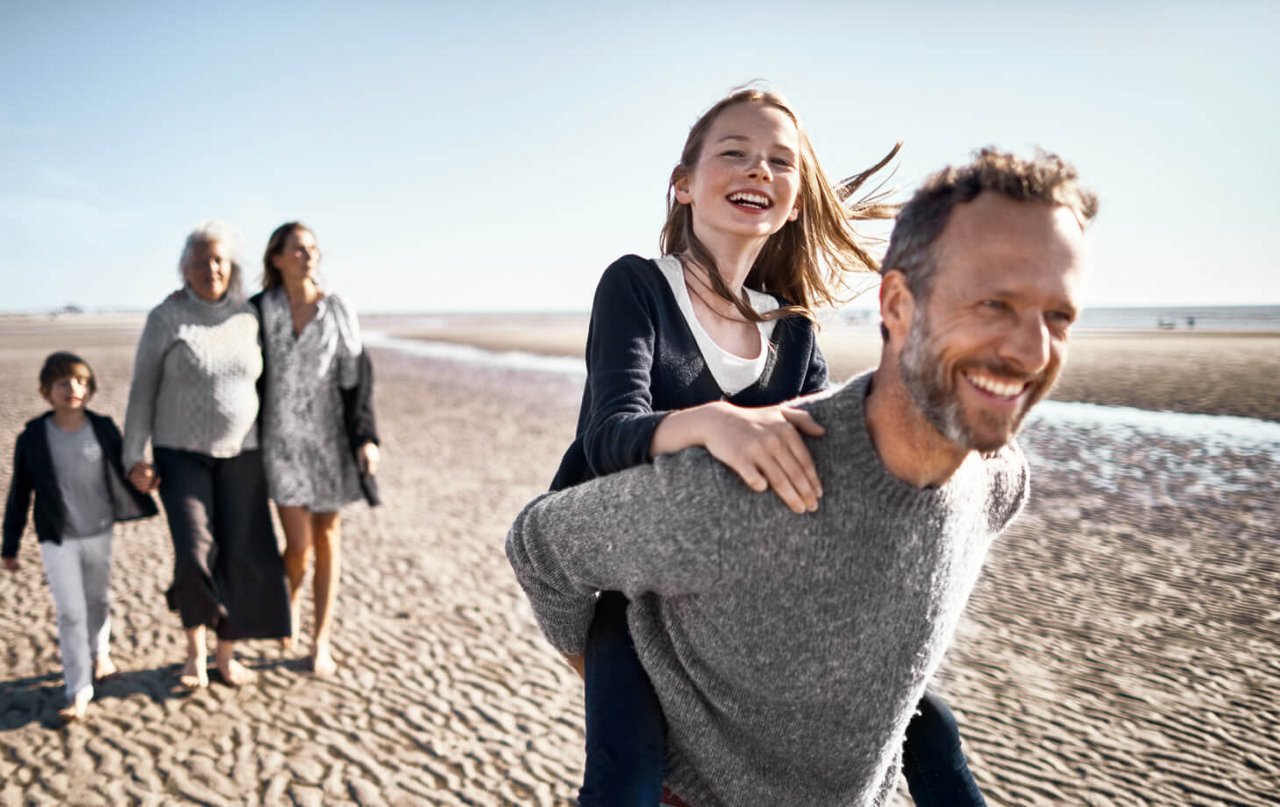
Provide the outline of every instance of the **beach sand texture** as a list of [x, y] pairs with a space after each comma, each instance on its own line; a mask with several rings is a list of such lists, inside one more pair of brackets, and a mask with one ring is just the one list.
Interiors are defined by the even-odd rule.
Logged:
[[[182, 648], [177, 619], [163, 605], [172, 555], [162, 518], [118, 527], [115, 546], [114, 655], [124, 674], [101, 688], [89, 720], [61, 729], [52, 723], [63, 696], [51, 600], [43, 582], [34, 535], [24, 537], [21, 574], [0, 576], [0, 804], [569, 804], [581, 773], [581, 684], [541, 639], [501, 550], [505, 531], [523, 503], [543, 490], [572, 433], [581, 381], [571, 376], [483, 367], [377, 349], [377, 403], [385, 445], [384, 508], [350, 507], [345, 516], [346, 561], [334, 643], [341, 670], [325, 681], [305, 673], [300, 651], [285, 653], [272, 642], [244, 643], [241, 658], [261, 672], [260, 683], [238, 690], [218, 684], [191, 694], [171, 686]], [[975, 772], [991, 804], [1268, 804], [1280, 799], [1280, 536], [1280, 450], [1276, 443], [1229, 436], [1193, 444], [1158, 428], [1093, 427], [1049, 409], [1024, 435], [1033, 466], [1033, 501], [1016, 526], [997, 542], [937, 685], [958, 713]], [[95, 408], [122, 421], [137, 324], [84, 328], [65, 318], [56, 322], [0, 321], [0, 437], [7, 452], [23, 422], [43, 408], [33, 389], [40, 360], [53, 348], [77, 349], [94, 364], [102, 387]], [[1196, 390], [1206, 372], [1183, 351], [1155, 352], [1142, 368]], [[1217, 382], [1227, 397], [1248, 398], [1259, 383], [1248, 367]], [[1126, 368], [1114, 387], [1143, 386]], [[10, 470], [6, 456], [0, 482], [7, 488]]]

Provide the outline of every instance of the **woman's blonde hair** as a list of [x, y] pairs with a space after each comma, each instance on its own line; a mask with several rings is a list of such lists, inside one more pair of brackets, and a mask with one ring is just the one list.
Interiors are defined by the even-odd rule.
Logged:
[[[751, 322], [796, 314], [814, 320], [813, 309], [820, 305], [832, 305], [848, 300], [846, 274], [877, 272], [878, 263], [867, 251], [865, 241], [854, 229], [850, 221], [892, 218], [897, 208], [876, 191], [853, 202], [847, 200], [894, 157], [902, 144], [897, 144], [877, 164], [833, 187], [822, 168], [800, 120], [785, 99], [773, 92], [749, 86], [736, 89], [708, 109], [691, 128], [678, 163], [671, 172], [667, 194], [667, 217], [659, 238], [662, 254], [679, 254], [706, 270], [714, 293], [733, 303], [741, 315]], [[694, 233], [691, 207], [676, 201], [676, 184], [691, 175], [702, 151], [708, 132], [720, 114], [733, 105], [750, 103], [778, 109], [790, 118], [797, 128], [799, 143], [799, 216], [767, 239], [746, 279], [746, 286], [784, 298], [786, 305], [763, 315], [730, 293], [711, 254]]]

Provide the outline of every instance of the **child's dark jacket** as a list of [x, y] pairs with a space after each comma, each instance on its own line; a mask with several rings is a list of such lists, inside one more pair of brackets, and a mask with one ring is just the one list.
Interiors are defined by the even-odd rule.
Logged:
[[[13, 472], [3, 522], [3, 545], [0, 556], [7, 558], [15, 557], [27, 522], [27, 512], [34, 492], [34, 526], [39, 541], [61, 543], [66, 519], [65, 507], [58, 485], [47, 438], [45, 421], [53, 415], [51, 411], [29, 421], [16, 441]], [[122, 442], [120, 431], [110, 417], [86, 411], [87, 419], [102, 450], [103, 463], [115, 521], [124, 521], [154, 516], [159, 512], [151, 495], [139, 493], [127, 480], [121, 460]]]

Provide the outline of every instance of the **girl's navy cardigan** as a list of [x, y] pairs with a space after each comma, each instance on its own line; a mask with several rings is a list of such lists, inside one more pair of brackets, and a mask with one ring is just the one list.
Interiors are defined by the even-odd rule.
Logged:
[[828, 369], [816, 342], [813, 323], [801, 316], [778, 319], [771, 336], [766, 366], [758, 382], [728, 397], [715, 382], [669, 284], [653, 261], [628, 254], [607, 267], [596, 290], [586, 348], [587, 376], [575, 438], [563, 458], [550, 488], [557, 490], [649, 461], [653, 432], [666, 413], [720, 400], [747, 407], [774, 405], [826, 387]]

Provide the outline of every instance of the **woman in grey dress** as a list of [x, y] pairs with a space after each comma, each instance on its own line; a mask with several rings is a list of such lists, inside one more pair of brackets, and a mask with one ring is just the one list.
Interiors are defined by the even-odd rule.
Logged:
[[264, 457], [270, 498], [275, 502], [286, 537], [284, 562], [296, 635], [302, 584], [313, 547], [315, 556], [312, 668], [317, 675], [330, 675], [336, 667], [330, 647], [330, 634], [340, 574], [340, 507], [362, 497], [360, 474], [372, 475], [380, 456], [375, 436], [352, 439], [344, 422], [343, 391], [355, 388], [361, 379], [362, 347], [357, 319], [337, 295], [321, 290], [315, 276], [320, 256], [313, 231], [297, 221], [279, 226], [270, 237], [264, 256], [264, 291], [254, 299], [260, 309], [266, 365], [263, 420]]

